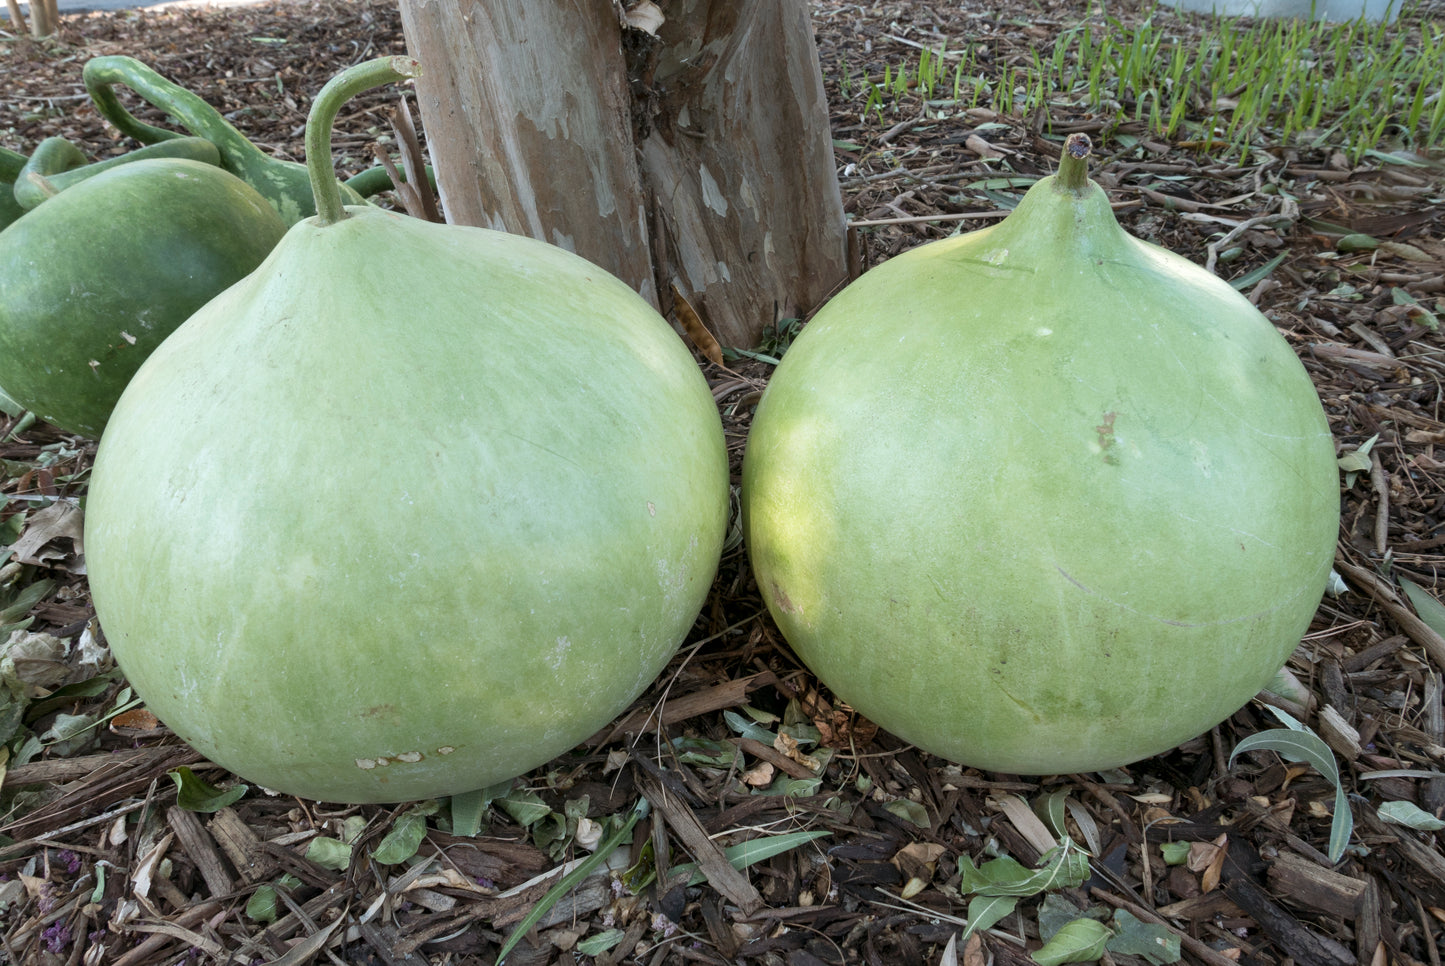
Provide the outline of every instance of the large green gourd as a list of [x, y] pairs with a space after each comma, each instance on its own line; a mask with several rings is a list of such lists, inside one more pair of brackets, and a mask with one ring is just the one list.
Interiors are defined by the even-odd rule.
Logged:
[[322, 90], [308, 122], [308, 151], [320, 214], [295, 225], [262, 267], [193, 316], [147, 362], [124, 395], [100, 444], [86, 512], [87, 560], [98, 616], [121, 667], [155, 714], [206, 756], [269, 788], [333, 802], [398, 801], [462, 792], [516, 776], [572, 748], [607, 723], [650, 684], [694, 623], [717, 566], [728, 510], [728, 469], [721, 426], [709, 389], [687, 349], [659, 315], [624, 284], [581, 258], [543, 243], [489, 230], [438, 225], [370, 207], [341, 208], [329, 167], [328, 126], [340, 102], [361, 88], [415, 73], [414, 63], [398, 58], [353, 67]]
[[759, 405], [746, 452], [743, 482], [745, 533], [759, 586], [777, 623], [797, 653], [840, 698], [908, 742], [964, 764], [1011, 773], [1052, 774], [1117, 767], [1167, 750], [1219, 723], [1270, 681], [1306, 631], [1330, 573], [1338, 522], [1337, 468], [1329, 427], [1308, 375], [1276, 328], [1228, 285], [1174, 254], [1126, 235], [1085, 170], [1087, 139], [1074, 139], [1058, 173], [1037, 183], [1003, 223], [892, 258], [853, 283], [814, 317], [784, 358]]
[[257, 266], [285, 232], [285, 226], [264, 199], [244, 182], [217, 167], [196, 161], [171, 158], [131, 161], [74, 184], [0, 230], [0, 384], [19, 403], [65, 431], [98, 438], [115, 401], [145, 357], [196, 309]]

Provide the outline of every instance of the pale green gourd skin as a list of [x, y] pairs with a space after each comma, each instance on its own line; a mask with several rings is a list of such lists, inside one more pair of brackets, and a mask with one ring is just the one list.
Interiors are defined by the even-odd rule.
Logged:
[[295, 226], [265, 264], [188, 321], [149, 359], [121, 400], [98, 450], [87, 510], [87, 552], [96, 610], [122, 670], [160, 719], [207, 757], [268, 788], [331, 802], [401, 801], [464, 792], [519, 775], [575, 747], [627, 707], [658, 675], [696, 619], [718, 565], [728, 512], [728, 469], [721, 424], [706, 382], [680, 339], [638, 295], [598, 268], [553, 246], [491, 231], [435, 225], [376, 209], [348, 208], [349, 218], [323, 228], [310, 219]]
[[800, 658], [843, 700], [899, 737], [939, 756], [989, 770], [1023, 774], [1073, 773], [1120, 766], [1169, 750], [1224, 720], [1271, 680], [1309, 626], [1331, 569], [1338, 524], [1338, 475], [1328, 423], [1307, 373], [1276, 328], [1228, 285], [1176, 255], [1126, 235], [1095, 185], [1075, 194], [1052, 178], [1039, 182], [1004, 223], [922, 247], [883, 263], [844, 290], [811, 321], [776, 370], [751, 427], [742, 480], [745, 536], [760, 588], [777, 623]]

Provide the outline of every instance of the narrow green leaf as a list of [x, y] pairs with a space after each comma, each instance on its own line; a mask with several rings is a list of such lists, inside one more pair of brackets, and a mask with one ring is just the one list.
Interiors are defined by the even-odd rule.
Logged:
[[1421, 831], [1437, 831], [1445, 829], [1445, 822], [1408, 801], [1390, 801], [1379, 806], [1378, 815], [1384, 821], [1402, 825]]
[[1041, 966], [1062, 966], [1073, 963], [1093, 962], [1101, 956], [1113, 934], [1107, 925], [1091, 918], [1081, 917], [1066, 925], [1041, 948], [1030, 955]]
[[451, 796], [448, 807], [452, 834], [461, 837], [475, 837], [483, 826], [485, 812], [490, 801], [485, 790], [476, 790]]
[[1353, 819], [1333, 753], [1327, 744], [1310, 730], [1272, 729], [1248, 736], [1237, 744], [1229, 760], [1230, 767], [1239, 754], [1252, 750], [1273, 750], [1287, 760], [1308, 763], [1333, 784], [1335, 789], [1335, 803], [1327, 854], [1332, 862], [1339, 860], [1348, 844], [1353, 828]]
[[1438, 634], [1445, 635], [1445, 607], [1434, 595], [1407, 578], [1399, 575], [1398, 579], [1406, 595], [1423, 622]]
[[[741, 872], [752, 865], [788, 851], [832, 833], [825, 830], [813, 830], [758, 837], [724, 848], [722, 853], [732, 867]], [[694, 862], [675, 866], [676, 870], [690, 872], [688, 887], [700, 884], [707, 879]]]
[[1142, 957], [1154, 966], [1167, 966], [1182, 959], [1181, 943], [1178, 934], [1161, 925], [1144, 921], [1121, 909], [1116, 909], [1113, 918], [1115, 935], [1107, 941], [1106, 947], [1110, 952]]
[[562, 877], [542, 898], [531, 911], [512, 931], [497, 957], [495, 966], [501, 966], [506, 957], [529, 931], [533, 928], [559, 900], [584, 880], [622, 844], [638, 821], [650, 811], [650, 804], [646, 798], [640, 798], [621, 827], [599, 845], [596, 851], [581, 861], [573, 870]]
[[1068, 838], [1066, 801], [1070, 793], [1070, 789], [1064, 787], [1036, 800], [1033, 807], [1035, 813], [1057, 839]]
[[248, 792], [248, 785], [238, 784], [224, 790], [211, 785], [194, 774], [189, 767], [182, 766], [167, 773], [177, 787], [177, 804], [184, 810], [203, 813], [213, 813], [236, 802]]
[[959, 938], [961, 942], [967, 941], [974, 933], [985, 931], [1012, 913], [1016, 907], [1018, 898], [1010, 896], [988, 896], [976, 895], [969, 903], [967, 914], [968, 923], [963, 933]]
[[1264, 264], [1229, 283], [1237, 291], [1243, 291], [1252, 287], [1270, 275], [1285, 259], [1288, 253], [1281, 253]]
[[596, 956], [613, 948], [619, 944], [626, 934], [620, 929], [613, 928], [604, 931], [577, 943], [576, 950], [583, 955]]

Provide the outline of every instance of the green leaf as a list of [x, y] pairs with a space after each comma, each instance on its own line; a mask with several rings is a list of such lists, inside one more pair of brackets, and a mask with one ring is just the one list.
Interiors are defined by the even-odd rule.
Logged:
[[194, 812], [213, 813], [236, 802], [246, 794], [249, 789], [246, 784], [237, 784], [228, 789], [223, 790], [212, 785], [195, 775], [189, 767], [182, 766], [167, 773], [177, 787], [177, 804], [183, 809]]
[[1091, 918], [1081, 917], [1065, 925], [1041, 948], [1030, 955], [1041, 966], [1063, 966], [1063, 964], [1093, 962], [1102, 955], [1113, 932], [1104, 924]]
[[248, 900], [244, 910], [246, 916], [254, 921], [268, 924], [275, 921], [278, 917], [278, 897], [274, 886], [267, 884], [263, 884], [256, 889]]
[[1445, 822], [1408, 801], [1390, 801], [1378, 807], [1378, 815], [1384, 821], [1405, 826], [1422, 831], [1437, 831], [1445, 829]]
[[626, 934], [620, 929], [613, 928], [604, 931], [577, 943], [576, 950], [581, 954], [594, 957], [613, 948], [619, 944]]
[[[752, 865], [788, 851], [832, 833], [825, 830], [813, 830], [762, 836], [723, 848], [723, 854], [731, 866], [741, 872]], [[674, 870], [690, 872], [690, 876], [687, 885], [691, 887], [706, 881], [706, 877], [698, 868], [696, 863], [687, 863], [676, 866]]]
[[743, 737], [751, 738], [771, 748], [776, 737], [773, 732], [753, 722], [731, 710], [724, 710], [724, 718], [729, 728]]
[[1361, 233], [1353, 233], [1341, 237], [1336, 243], [1336, 250], [1343, 252], [1373, 251], [1378, 248], [1380, 243], [1377, 239], [1369, 235]]
[[318, 836], [310, 841], [305, 855], [307, 859], [325, 868], [337, 871], [344, 871], [349, 867], [352, 854], [352, 845], [331, 837]]
[[967, 925], [963, 933], [959, 938], [960, 943], [967, 941], [974, 933], [985, 931], [1012, 913], [1017, 905], [1018, 899], [1012, 896], [988, 896], [976, 895], [969, 903], [967, 914]]
[[537, 793], [527, 790], [510, 791], [494, 802], [515, 821], [525, 828], [530, 826], [550, 815], [552, 810]]
[[1077, 887], [1087, 880], [1089, 874], [1088, 857], [1069, 844], [1052, 851], [1044, 857], [1045, 865], [1038, 869], [1029, 870], [1010, 856], [1004, 856], [991, 860], [980, 867], [975, 867], [967, 855], [960, 855], [959, 862], [961, 881], [958, 887], [961, 894], [1028, 897], [1050, 889]]
[[278, 899], [277, 888], [292, 889], [301, 884], [299, 879], [289, 873], [282, 876], [275, 885], [268, 883], [257, 888], [248, 901], [245, 907], [245, 914], [254, 921], [265, 923], [274, 922], [278, 917]]
[[896, 799], [885, 804], [884, 809], [899, 818], [921, 828], [927, 829], [931, 827], [926, 809], [922, 804], [905, 799]]
[[[1338, 464], [1341, 470], [1347, 474], [1351, 474], [1370, 471], [1372, 464], [1369, 454], [1373, 446], [1379, 438], [1376, 433], [1354, 450], [1346, 453], [1337, 460]], [[1352, 477], [1347, 476], [1347, 485], [1353, 482]]]
[[49, 578], [42, 578], [22, 588], [0, 608], [0, 624], [5, 624], [24, 616], [52, 590], [56, 582]]
[[485, 789], [452, 795], [448, 803], [451, 826], [451, 834], [461, 837], [473, 837], [479, 834], [483, 825], [484, 815], [490, 802]]
[[1046, 943], [1065, 926], [1084, 915], [1089, 914], [1091, 918], [1099, 918], [1098, 915], [1082, 912], [1076, 904], [1058, 892], [1047, 892], [1037, 910], [1038, 931], [1041, 941]]
[[547, 913], [564, 896], [584, 880], [622, 844], [638, 821], [650, 811], [650, 803], [644, 798], [640, 798], [620, 828], [600, 844], [596, 851], [579, 862], [573, 870], [565, 875], [549, 890], [529, 913], [512, 931], [497, 957], [495, 966], [501, 966], [506, 957], [517, 944]]
[[1281, 253], [1264, 264], [1240, 277], [1228, 283], [1237, 291], [1243, 291], [1250, 288], [1265, 278], [1285, 260], [1287, 253]]
[[1183, 865], [1187, 860], [1190, 850], [1190, 842], [1168, 842], [1160, 844], [1160, 849], [1167, 866]]
[[1445, 606], [1433, 595], [1409, 579], [1399, 575], [1398, 580], [1421, 620], [1438, 634], [1445, 636]]
[[92, 903], [99, 904], [103, 902], [105, 897], [106, 877], [106, 865], [102, 862], [97, 862], [93, 867], [96, 880], [96, 885], [92, 892], [90, 899]]
[[1113, 917], [1115, 934], [1107, 943], [1107, 948], [1110, 952], [1137, 956], [1145, 959], [1154, 966], [1166, 966], [1180, 961], [1182, 957], [1180, 938], [1177, 934], [1161, 925], [1146, 922], [1121, 909], [1116, 909]]
[[1327, 854], [1333, 863], [1339, 860], [1348, 844], [1353, 830], [1353, 819], [1333, 753], [1325, 742], [1309, 730], [1272, 729], [1248, 736], [1237, 744], [1229, 759], [1229, 767], [1240, 753], [1253, 750], [1273, 750], [1286, 760], [1308, 763], [1333, 784], [1335, 789], [1335, 803]]
[[372, 853], [373, 860], [381, 864], [399, 864], [412, 858], [425, 837], [427, 817], [438, 812], [437, 802], [429, 801], [411, 807], [396, 819], [391, 829]]
[[1066, 802], [1071, 790], [1063, 787], [1035, 801], [1033, 811], [1048, 828], [1055, 838], [1060, 840], [1069, 837], [1066, 818], [1067, 814]]

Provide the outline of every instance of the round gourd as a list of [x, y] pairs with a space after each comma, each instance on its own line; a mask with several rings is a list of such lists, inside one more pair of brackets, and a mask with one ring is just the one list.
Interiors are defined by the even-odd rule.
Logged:
[[757, 409], [745, 456], [742, 492], [746, 539], [760, 589], [773, 616], [799, 657], [843, 700], [890, 731], [928, 751], [965, 764], [1009, 773], [1056, 774], [1121, 766], [1167, 750], [1217, 725], [1271, 680], [1306, 631], [1330, 573], [1338, 522], [1337, 465], [1327, 421], [1307, 373], [1274, 326], [1228, 285], [1176, 255], [1125, 234], [1084, 169], [1087, 139], [1072, 141], [1058, 173], [1037, 183], [1003, 223], [900, 254], [857, 279], [817, 314], [783, 358]]
[[254, 189], [220, 168], [193, 160], [159, 159], [125, 163], [73, 185], [20, 217], [0, 233], [0, 384], [21, 404], [65, 431], [98, 438], [116, 401], [141, 362], [172, 331], [212, 297], [257, 267], [286, 230], [278, 215]]
[[[152, 711], [205, 756], [268, 788], [331, 802], [401, 801], [464, 792], [514, 777], [576, 746], [620, 713], [652, 682], [694, 623], [716, 571], [726, 524], [729, 484], [722, 427], [708, 387], [686, 347], [660, 316], [623, 283], [575, 255], [541, 242], [484, 229], [437, 225], [368, 206], [342, 209], [336, 191], [317, 187], [319, 215], [296, 224], [259, 269], [194, 315], [143, 365], [118, 405], [98, 449], [85, 517], [87, 560], [97, 614], [120, 666]], [[314, 131], [358, 85], [415, 73], [413, 62], [387, 59], [345, 72], [318, 95], [307, 138], [314, 172], [331, 153]]]

